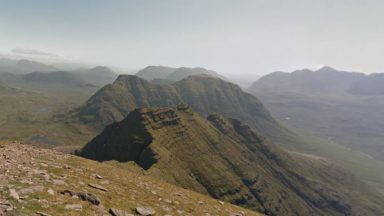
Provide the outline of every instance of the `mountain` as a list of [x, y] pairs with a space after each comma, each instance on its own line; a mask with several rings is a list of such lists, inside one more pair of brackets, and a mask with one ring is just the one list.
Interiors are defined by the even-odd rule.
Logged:
[[65, 143], [72, 143], [72, 149], [78, 146], [82, 146], [100, 132], [109, 124], [122, 120], [133, 110], [140, 107], [171, 107], [183, 102], [188, 104], [199, 114], [205, 116], [215, 112], [243, 121], [255, 128], [264, 136], [268, 138], [276, 144], [292, 151], [325, 157], [335, 161], [369, 183], [376, 185], [379, 191], [384, 191], [384, 175], [379, 171], [384, 168], [384, 164], [370, 158], [363, 154], [359, 154], [327, 139], [320, 139], [291, 127], [287, 129], [274, 119], [256, 97], [244, 92], [236, 85], [216, 78], [203, 76], [191, 76], [180, 81], [165, 85], [155, 84], [134, 76], [122, 75], [117, 78], [115, 82], [104, 87], [95, 94], [82, 106], [66, 115], [62, 115], [55, 121], [67, 123], [60, 131], [66, 131]]
[[316, 71], [312, 71], [307, 69], [293, 71], [292, 73], [280, 72], [276, 72], [263, 76], [251, 85], [248, 89], [248, 91], [254, 93], [260, 91], [266, 92], [268, 91], [275, 92], [273, 91], [286, 92], [293, 92], [297, 93], [309, 91], [312, 94], [338, 94], [346, 92], [351, 85], [357, 81], [365, 77], [365, 75], [361, 73], [355, 73], [342, 71], [338, 71], [330, 67], [323, 67]]
[[261, 214], [210, 198], [206, 196], [147, 177], [134, 170], [128, 171], [106, 163], [100, 163], [71, 155], [61, 153], [51, 150], [38, 148], [13, 142], [0, 141], [0, 150], [4, 156], [0, 157], [0, 170], [1, 174], [0, 181], [0, 215], [107, 215], [145, 215], [143, 211], [152, 212], [150, 215], [178, 215], [238, 215], [257, 216]]
[[174, 72], [175, 68], [168, 67], [162, 66], [149, 66], [145, 68], [136, 73], [136, 76], [149, 81], [155, 79], [167, 79], [170, 74]]
[[4, 59], [0, 59], [0, 71], [3, 72], [8, 72], [18, 74], [24, 74], [38, 71], [41, 72], [55, 71], [57, 68], [53, 66], [44, 64], [39, 62], [29, 60], [25, 59], [18, 60], [8, 59], [2, 58]]
[[195, 113], [186, 105], [180, 105], [175, 108], [143, 108], [134, 110], [122, 121], [108, 126], [101, 134], [96, 137], [79, 152], [81, 156], [100, 161], [107, 161], [116, 160], [122, 162], [134, 162], [142, 168], [148, 175], [159, 178], [174, 184], [236, 204], [245, 206], [269, 215], [377, 215], [383, 213], [380, 205], [384, 200], [371, 189], [358, 181], [351, 175], [340, 169], [333, 163], [321, 158], [312, 158], [289, 154], [273, 144], [247, 125], [237, 120], [224, 117], [218, 114], [212, 114], [206, 119]]
[[169, 85], [158, 85], [132, 75], [120, 75], [113, 84], [107, 85], [101, 89], [88, 100], [85, 105], [80, 108], [73, 114], [78, 121], [95, 128], [99, 132], [107, 125], [114, 122], [123, 120], [128, 113], [136, 108], [143, 107], [162, 106], [174, 106], [182, 102], [190, 105], [199, 114], [206, 116], [211, 113], [216, 112], [245, 121], [253, 126], [269, 137], [278, 140], [287, 140], [295, 136], [277, 123], [256, 97], [244, 92], [236, 85], [217, 78], [206, 76], [191, 76]]
[[117, 78], [118, 74], [117, 74], [107, 67], [103, 66], [98, 66], [93, 68], [79, 71], [78, 70], [76, 74], [80, 77], [86, 82], [90, 84], [102, 87], [103, 86], [111, 83]]
[[173, 81], [179, 81], [189, 76], [198, 75], [208, 75], [213, 77], [217, 77], [222, 79], [226, 79], [225, 78], [217, 73], [217, 72], [209, 70], [202, 68], [189, 68], [183, 67], [179, 68], [175, 68], [160, 66], [149, 66], [145, 68], [136, 73], [136, 77], [137, 76], [144, 79], [148, 81], [151, 81], [155, 79], [165, 79]]
[[339, 143], [349, 148], [363, 152], [377, 159], [384, 160], [384, 116], [382, 110], [384, 110], [384, 84], [383, 74], [366, 75], [361, 73], [355, 73], [340, 71], [327, 67], [315, 71], [303, 70], [290, 73], [277, 72], [264, 76], [257, 81], [247, 90], [262, 100], [262, 101], [276, 118], [291, 126], [307, 130], [313, 134]]
[[14, 74], [6, 72], [0, 72], [0, 81], [7, 84], [12, 87], [22, 89], [29, 91], [36, 91], [41, 92], [45, 94], [68, 94], [72, 95], [77, 94], [83, 98], [87, 98], [98, 90], [98, 87], [85, 81], [81, 76], [76, 73], [72, 72], [62, 71], [56, 71], [52, 72], [34, 72], [26, 74]]
[[71, 87], [78, 87], [88, 85], [78, 76], [77, 75], [70, 72], [62, 71], [58, 71], [54, 72], [47, 73], [41, 72], [33, 72], [22, 76], [21, 78], [24, 82], [26, 84], [36, 83], [40, 83], [42, 85], [65, 85]]

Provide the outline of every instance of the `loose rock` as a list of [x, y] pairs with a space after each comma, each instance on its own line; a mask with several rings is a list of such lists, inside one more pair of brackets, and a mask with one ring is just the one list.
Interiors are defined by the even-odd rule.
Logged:
[[24, 188], [18, 191], [18, 193], [24, 195], [24, 194], [28, 194], [40, 192], [44, 191], [44, 187], [41, 185], [34, 185], [36, 186], [27, 187], [29, 188]]
[[135, 216], [132, 214], [130, 214], [125, 211], [114, 208], [110, 208], [109, 213], [113, 216]]
[[50, 188], [47, 190], [48, 194], [53, 195], [55, 195], [55, 193], [53, 189]]
[[3, 202], [0, 203], [0, 213], [2, 212], [1, 210], [10, 211], [14, 210], [13, 209], [13, 208], [12, 204], [7, 201]]
[[82, 211], [82, 205], [78, 204], [67, 204], [65, 207], [66, 210], [81, 211]]
[[42, 216], [52, 216], [48, 214], [43, 212], [36, 212], [37, 215]]
[[62, 180], [55, 179], [54, 181], [53, 179], [53, 184], [58, 185], [66, 185], [66, 183]]
[[108, 189], [100, 185], [94, 184], [90, 184], [92, 183], [88, 184], [90, 187], [103, 191], [107, 192], [108, 190]]
[[10, 189], [9, 191], [10, 197], [15, 199], [18, 200], [20, 199], [19, 195], [16, 191], [15, 189]]
[[136, 211], [139, 215], [148, 216], [153, 215], [155, 214], [155, 210], [153, 208], [145, 206], [140, 206], [136, 207], [135, 211], [136, 209]]
[[98, 197], [93, 194], [89, 193], [79, 192], [75, 192], [70, 190], [67, 190], [60, 192], [60, 194], [67, 195], [74, 197], [76, 197], [84, 201], [87, 201], [93, 204], [94, 205], [99, 205], [101, 202]]

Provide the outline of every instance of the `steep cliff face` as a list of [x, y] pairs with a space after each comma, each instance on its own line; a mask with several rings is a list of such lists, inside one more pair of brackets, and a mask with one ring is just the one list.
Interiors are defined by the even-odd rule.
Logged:
[[[80, 155], [92, 159], [101, 161], [116, 160], [123, 162], [134, 161], [145, 170], [146, 174], [156, 177], [177, 185], [210, 195], [214, 197], [263, 212], [269, 215], [350, 215], [369, 211], [362, 205], [355, 203], [354, 199], [348, 197], [349, 189], [342, 184], [362, 187], [350, 174], [339, 171], [324, 175], [330, 168], [338, 170], [334, 165], [310, 160], [292, 156], [271, 143], [257, 132], [247, 125], [237, 120], [225, 118], [219, 114], [212, 114], [206, 120], [186, 105], [180, 105], [176, 108], [143, 108], [134, 110], [122, 121], [109, 126], [81, 150]], [[356, 189], [352, 189], [353, 193], [361, 193]]]

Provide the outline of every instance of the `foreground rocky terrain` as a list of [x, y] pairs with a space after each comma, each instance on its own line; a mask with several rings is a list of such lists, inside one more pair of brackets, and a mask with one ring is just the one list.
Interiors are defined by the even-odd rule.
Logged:
[[118, 216], [141, 215], [224, 215], [232, 216], [241, 215], [260, 215], [260, 214], [229, 204], [174, 186], [143, 176], [138, 169], [129, 171], [104, 163], [100, 163], [61, 153], [50, 150], [38, 148], [13, 142], [1, 142], [0, 147], [0, 215], [38, 215], [42, 216], [53, 215], [113, 215]]

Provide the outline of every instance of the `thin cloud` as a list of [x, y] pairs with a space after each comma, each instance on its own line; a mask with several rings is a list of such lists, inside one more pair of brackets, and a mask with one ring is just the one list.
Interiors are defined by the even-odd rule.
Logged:
[[29, 55], [40, 56], [51, 57], [56, 58], [60, 57], [59, 55], [52, 53], [42, 51], [31, 49], [24, 49], [16, 48], [11, 50], [11, 52], [15, 54]]

